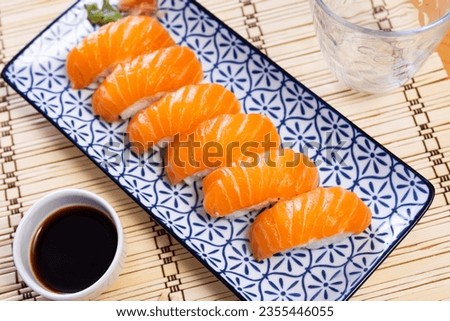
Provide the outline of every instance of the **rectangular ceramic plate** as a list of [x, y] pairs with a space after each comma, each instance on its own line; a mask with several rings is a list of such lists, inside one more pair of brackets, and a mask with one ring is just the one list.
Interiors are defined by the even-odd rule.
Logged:
[[239, 219], [212, 219], [203, 212], [201, 184], [171, 186], [165, 178], [161, 151], [156, 150], [139, 158], [130, 152], [125, 133], [127, 122], [121, 121], [110, 124], [92, 115], [91, 98], [95, 85], [83, 90], [71, 90], [65, 69], [65, 61], [68, 51], [95, 28], [87, 21], [83, 2], [77, 2], [43, 31], [6, 66], [2, 75], [7, 82], [79, 148], [157, 221], [220, 279], [239, 297], [246, 300], [347, 300], [418, 221], [430, 205], [434, 192], [431, 184], [265, 56], [195, 1], [181, 0], [164, 0], [159, 3], [162, 14], [161, 21], [178, 43], [191, 47], [203, 64], [206, 81], [222, 84], [234, 92], [240, 100], [245, 112], [266, 114], [277, 125], [284, 144], [308, 154], [319, 166], [321, 182], [324, 186], [340, 185], [356, 192], [373, 212], [373, 221], [366, 231], [324, 248], [309, 250], [299, 248], [279, 254], [262, 262], [255, 262], [249, 250], [247, 235], [248, 228], [257, 213], [251, 213]]

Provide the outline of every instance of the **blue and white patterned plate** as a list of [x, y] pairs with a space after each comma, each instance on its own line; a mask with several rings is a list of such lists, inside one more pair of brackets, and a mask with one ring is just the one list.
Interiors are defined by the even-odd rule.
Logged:
[[187, 45], [193, 49], [203, 64], [206, 81], [217, 82], [232, 90], [240, 100], [246, 112], [266, 114], [277, 126], [285, 144], [306, 153], [316, 161], [320, 170], [321, 184], [325, 186], [340, 185], [356, 192], [373, 211], [373, 222], [366, 231], [324, 248], [315, 250], [295, 249], [275, 256], [262, 262], [256, 262], [250, 253], [247, 236], [248, 228], [257, 213], [252, 213], [236, 220], [212, 219], [203, 212], [201, 184], [171, 186], [165, 179], [161, 151], [155, 151], [143, 157], [137, 157], [130, 152], [125, 133], [127, 121], [108, 124], [91, 113], [91, 98], [95, 85], [83, 90], [71, 90], [65, 69], [65, 61], [68, 51], [85, 36], [94, 30], [87, 20], [83, 1], [74, 4], [21, 51], [4, 69], [2, 75], [6, 81], [78, 147], [156, 220], [233, 291], [242, 300], [347, 300], [418, 221], [431, 203], [434, 192], [431, 184], [344, 117], [194, 1], [184, 0], [161, 0], [160, 7], [164, 14], [161, 21], [178, 43]]

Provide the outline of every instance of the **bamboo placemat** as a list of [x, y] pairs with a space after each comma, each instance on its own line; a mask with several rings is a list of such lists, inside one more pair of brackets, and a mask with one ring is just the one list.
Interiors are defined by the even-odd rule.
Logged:
[[[348, 90], [337, 82], [325, 66], [314, 34], [307, 0], [229, 0], [225, 1], [201, 0], [201, 3], [268, 55], [290, 73], [309, 87], [381, 143], [430, 180], [436, 188], [436, 197], [431, 207], [420, 222], [393, 253], [357, 292], [353, 298], [357, 300], [450, 300], [450, 82], [438, 54], [433, 54], [422, 69], [411, 82], [393, 93], [381, 96], [371, 96]], [[121, 216], [128, 245], [128, 255], [124, 270], [116, 283], [98, 299], [105, 300], [236, 300], [235, 296], [179, 244], [154, 222], [89, 160], [61, 134], [1, 80], [0, 85], [0, 163], [2, 170], [0, 174], [0, 300], [37, 300], [41, 299], [24, 284], [17, 273], [12, 260], [12, 242], [15, 230], [23, 214], [35, 200], [51, 190], [66, 187], [84, 188], [99, 194], [110, 202]], [[71, 4], [72, 0], [0, 0], [0, 68], [36, 34]], [[450, 52], [441, 51], [441, 55], [450, 58]]]

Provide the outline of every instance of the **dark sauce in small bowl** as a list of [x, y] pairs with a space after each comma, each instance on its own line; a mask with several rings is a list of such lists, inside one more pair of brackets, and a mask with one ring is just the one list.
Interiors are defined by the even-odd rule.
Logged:
[[50, 290], [59, 293], [72, 293], [80, 291], [95, 283], [108, 269], [116, 253], [118, 242], [117, 232], [114, 223], [106, 214], [95, 208], [83, 205], [76, 205], [62, 208], [48, 216], [38, 229], [33, 238], [30, 256], [31, 264], [34, 274], [41, 284]]

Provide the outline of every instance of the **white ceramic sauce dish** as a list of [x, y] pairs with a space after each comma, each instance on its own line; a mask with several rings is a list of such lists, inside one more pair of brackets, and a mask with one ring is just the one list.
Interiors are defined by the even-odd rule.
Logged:
[[[18, 271], [24, 282], [37, 293], [50, 300], [90, 300], [94, 299], [108, 288], [116, 279], [119, 275], [124, 263], [126, 255], [126, 250], [123, 229], [119, 218], [117, 214], [110, 204], [96, 194], [80, 189], [65, 189], [52, 192], [37, 201], [26, 213], [20, 223], [15, 234], [13, 244], [13, 255], [15, 264]], [[51, 290], [40, 282], [33, 271], [31, 259], [31, 248], [35, 234], [47, 217], [51, 215], [60, 209], [69, 206], [87, 206], [92, 207], [107, 215], [113, 223], [117, 234], [117, 246], [111, 263], [104, 274], [94, 283], [80, 291], [69, 293], [62, 293]]]

